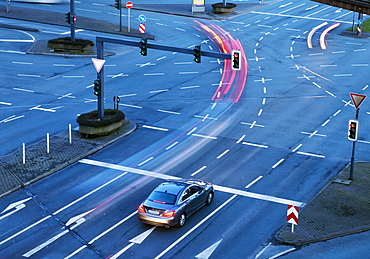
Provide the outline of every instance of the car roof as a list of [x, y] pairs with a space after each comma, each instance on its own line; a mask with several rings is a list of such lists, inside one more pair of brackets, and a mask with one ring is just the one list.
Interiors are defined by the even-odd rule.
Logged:
[[168, 193], [175, 195], [178, 195], [182, 190], [191, 185], [204, 185], [208, 184], [208, 183], [202, 180], [188, 179], [181, 179], [177, 180], [168, 180], [164, 182], [157, 187], [155, 191], [158, 191]]
[[189, 185], [188, 183], [181, 181], [168, 181], [164, 182], [157, 187], [156, 190], [157, 191], [173, 194], [174, 195], [178, 195], [183, 189]]

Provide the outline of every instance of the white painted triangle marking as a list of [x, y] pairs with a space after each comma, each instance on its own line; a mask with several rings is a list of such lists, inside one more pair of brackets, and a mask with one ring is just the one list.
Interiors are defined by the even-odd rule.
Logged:
[[205, 250], [194, 257], [201, 259], [208, 259], [218, 246], [222, 241], [224, 239], [222, 239], [220, 240], [214, 244], [209, 247]]
[[132, 243], [140, 244], [151, 234], [156, 227], [155, 226], [150, 229], [146, 231], [141, 234], [130, 240], [128, 241]]
[[101, 73], [100, 72], [106, 60], [99, 59], [93, 58], [92, 57], [92, 61], [97, 72], [97, 73]]

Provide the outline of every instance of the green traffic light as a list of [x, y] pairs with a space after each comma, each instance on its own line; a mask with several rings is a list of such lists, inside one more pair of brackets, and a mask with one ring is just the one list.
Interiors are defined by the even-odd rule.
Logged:
[[142, 38], [140, 42], [140, 50], [141, 48], [140, 54], [144, 56], [147, 56], [147, 38]]
[[101, 83], [99, 79], [95, 80], [94, 81], [94, 94], [98, 96], [99, 96], [101, 91]]
[[194, 51], [194, 61], [197, 63], [201, 63], [201, 47], [202, 46], [198, 45], [193, 49]]

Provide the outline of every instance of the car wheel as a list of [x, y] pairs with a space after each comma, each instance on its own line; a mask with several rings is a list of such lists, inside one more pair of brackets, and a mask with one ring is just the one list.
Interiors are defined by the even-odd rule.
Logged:
[[186, 221], [186, 214], [184, 213], [182, 213], [179, 218], [177, 226], [178, 227], [180, 228], [183, 227]]
[[214, 197], [213, 192], [210, 192], [207, 197], [206, 202], [206, 203], [204, 204], [209, 205], [211, 204], [213, 200], [213, 195]]

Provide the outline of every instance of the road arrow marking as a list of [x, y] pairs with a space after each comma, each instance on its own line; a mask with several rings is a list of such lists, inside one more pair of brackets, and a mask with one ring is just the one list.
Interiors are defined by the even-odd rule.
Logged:
[[196, 258], [203, 259], [208, 259], [214, 251], [222, 241], [224, 239], [222, 239], [220, 240], [211, 246], [207, 248], [207, 249], [195, 256]]
[[83, 217], [91, 212], [96, 209], [93, 209], [89, 211], [76, 216], [67, 221], [66, 226], [72, 225], [73, 223], [77, 223], [71, 227], [58, 234], [51, 238], [46, 241], [33, 249], [24, 254], [23, 253], [23, 257], [27, 257], [27, 258], [33, 255], [47, 246], [66, 234], [71, 230], [72, 230], [86, 221]]
[[11, 210], [13, 210], [12, 211], [0, 217], [0, 220], [7, 217], [25, 207], [27, 206], [24, 203], [33, 198], [28, 198], [23, 200], [22, 200], [11, 204], [3, 210], [0, 214], [2, 214]]
[[150, 229], [146, 231], [134, 238], [129, 241], [130, 242], [138, 244], [141, 244], [153, 231], [156, 227], [155, 226]]
[[156, 227], [157, 226], [155, 226], [150, 229], [142, 233], [134, 238], [128, 241], [131, 243], [124, 248], [112, 256], [108, 258], [112, 259], [116, 259], [117, 258], [134, 245], [137, 244], [141, 244], [153, 231]]
[[91, 210], [81, 214], [74, 217], [73, 217], [67, 221], [66, 226], [68, 226], [75, 222], [77, 222], [77, 221], [85, 216], [95, 210], [96, 209], [93, 209]]

